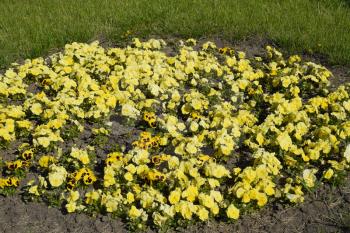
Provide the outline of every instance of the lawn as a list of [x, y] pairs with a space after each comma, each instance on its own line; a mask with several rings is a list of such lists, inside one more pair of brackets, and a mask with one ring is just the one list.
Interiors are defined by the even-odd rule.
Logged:
[[350, 11], [347, 1], [333, 0], [314, 1], [296, 0], [279, 1], [275, 0], [266, 1], [258, 0], [239, 1], [235, 0], [196, 0], [192, 1], [182, 0], [165, 1], [161, 0], [138, 0], [118, 1], [98, 0], [100, 1], [84, 0], [31, 0], [25, 1], [3, 0], [0, 4], [2, 11], [0, 15], [0, 67], [4, 68], [12, 62], [22, 58], [31, 58], [44, 55], [56, 48], [61, 48], [64, 44], [75, 41], [85, 42], [102, 36], [111, 41], [118, 42], [122, 40], [121, 36], [130, 30], [132, 35], [148, 37], [152, 35], [164, 36], [195, 37], [219, 36], [228, 40], [244, 39], [250, 36], [258, 36], [270, 39], [282, 47], [292, 52], [305, 52], [322, 54], [326, 56], [331, 63], [344, 64], [350, 64]]

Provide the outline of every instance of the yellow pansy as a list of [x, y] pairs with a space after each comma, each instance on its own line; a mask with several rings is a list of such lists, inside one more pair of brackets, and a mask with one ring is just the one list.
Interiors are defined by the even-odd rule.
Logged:
[[68, 213], [76, 212], [74, 211], [77, 209], [76, 202], [68, 202], [65, 206]]
[[287, 151], [292, 147], [293, 143], [288, 133], [288, 132], [284, 131], [286, 132], [281, 133], [277, 138], [277, 142], [278, 142], [281, 148], [282, 149], [286, 151]]
[[57, 166], [53, 164], [53, 165], [50, 166], [50, 172], [48, 176], [49, 181], [52, 186], [54, 187], [58, 187], [62, 185], [65, 180], [67, 176], [67, 172], [65, 168], [61, 166]]
[[47, 167], [51, 164], [49, 163], [55, 163], [57, 161], [53, 156], [45, 155], [43, 156], [41, 156], [38, 163], [40, 164], [38, 165], [44, 168], [49, 168]]
[[305, 182], [308, 187], [314, 187], [316, 179], [315, 173], [318, 171], [315, 169], [305, 169], [303, 172], [303, 178]]
[[233, 204], [230, 204], [226, 211], [227, 217], [233, 219], [238, 219], [240, 214], [240, 210]]
[[40, 195], [38, 189], [38, 185], [34, 185], [30, 187], [28, 191], [29, 193], [34, 195], [39, 196]]
[[132, 206], [131, 206], [130, 210], [129, 208], [128, 216], [133, 219], [140, 217], [142, 213], [141, 210], [137, 209], [134, 205]]
[[196, 198], [198, 195], [198, 188], [192, 185], [190, 186], [188, 186], [188, 188], [182, 192], [182, 197], [187, 199], [187, 201], [192, 202], [194, 202]]
[[323, 177], [326, 179], [331, 179], [332, 175], [333, 177], [334, 171], [334, 170], [330, 168], [325, 172], [324, 171]]
[[35, 103], [30, 107], [32, 108], [30, 108], [32, 112], [36, 115], [40, 115], [43, 111], [42, 109], [42, 105], [39, 103]]
[[89, 156], [86, 150], [82, 150], [74, 147], [72, 147], [71, 154], [70, 152], [71, 157], [75, 158], [82, 162], [82, 164], [88, 164], [90, 161]]
[[196, 213], [198, 216], [198, 217], [201, 221], [205, 221], [208, 220], [209, 216], [209, 212], [206, 208], [200, 207], [199, 207]]
[[171, 205], [172, 203], [173, 205], [179, 202], [181, 197], [181, 192], [178, 188], [177, 190], [172, 191], [169, 196], [168, 198]]

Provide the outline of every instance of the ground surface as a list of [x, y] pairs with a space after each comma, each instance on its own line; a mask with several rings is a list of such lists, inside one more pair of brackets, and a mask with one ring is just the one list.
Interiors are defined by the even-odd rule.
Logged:
[[[203, 233], [210, 232], [282, 232], [350, 232], [350, 175], [341, 185], [334, 187], [327, 185], [320, 187], [316, 192], [308, 194], [304, 203], [297, 206], [283, 206], [279, 204], [275, 204], [267, 207], [260, 211], [243, 217], [234, 223], [227, 223], [212, 221], [205, 224], [199, 224], [191, 226], [186, 229], [176, 229], [176, 231], [183, 232], [199, 232]], [[97, 217], [92, 217], [82, 214], [72, 214], [66, 215], [56, 208], [50, 208], [44, 203], [24, 203], [18, 195], [10, 197], [4, 197], [0, 196], [0, 233], [42, 233], [75, 232], [94, 233], [127, 232], [125, 225], [118, 219], [114, 219], [109, 216], [98, 215]], [[262, 49], [269, 41], [255, 38], [233, 46], [239, 50], [246, 51], [248, 56], [252, 56], [261, 54]], [[327, 66], [334, 74], [332, 81], [332, 87], [338, 86], [342, 83], [350, 81], [350, 70], [342, 66]], [[123, 143], [123, 137], [129, 135], [127, 140], [131, 141], [133, 133], [129, 134], [131, 129], [115, 123], [111, 134], [111, 138], [107, 145], [110, 145], [116, 142]], [[84, 138], [90, 138], [89, 133], [85, 133], [78, 138], [74, 139], [72, 143], [86, 143]], [[319, 57], [305, 57], [305, 59], [312, 60], [327, 65], [326, 61]], [[225, 41], [213, 38], [219, 46], [224, 46], [228, 45]], [[109, 149], [105, 148], [97, 152], [97, 155], [103, 156], [105, 150]], [[118, 121], [118, 119], [111, 117], [111, 121]], [[8, 157], [12, 151], [8, 151]], [[67, 149], [71, 146], [67, 144]]]

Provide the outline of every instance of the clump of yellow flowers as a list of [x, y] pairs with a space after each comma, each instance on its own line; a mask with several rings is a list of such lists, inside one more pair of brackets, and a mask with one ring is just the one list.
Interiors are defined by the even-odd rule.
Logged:
[[[162, 228], [194, 221], [206, 221], [212, 218], [231, 220], [254, 208], [260, 208], [273, 201], [302, 202], [307, 191], [326, 181], [331, 182], [340, 178], [350, 164], [350, 97], [350, 84], [344, 84], [332, 92], [328, 89], [331, 72], [321, 65], [303, 61], [296, 55], [285, 58], [281, 52], [269, 46], [261, 57], [246, 58], [245, 53], [228, 47], [218, 48], [211, 41], [200, 45], [193, 39], [177, 42], [170, 48], [176, 51], [173, 56], [168, 54], [169, 48], [165, 41], [153, 39], [143, 42], [135, 38], [131, 44], [123, 48], [102, 48], [97, 41], [90, 44], [74, 43], [66, 45], [64, 51], [45, 58], [28, 59], [22, 64], [15, 64], [0, 76], [0, 144], [4, 148], [1, 153], [6, 153], [7, 148], [20, 145], [12, 156], [1, 162], [0, 192], [4, 194], [19, 187], [26, 191], [22, 194], [31, 199], [44, 199], [50, 203], [65, 207], [67, 212], [110, 213], [125, 218], [134, 229], [142, 229], [149, 224]], [[104, 150], [102, 156], [86, 137], [82, 143], [73, 136], [89, 132], [96, 137], [108, 137], [114, 133], [113, 124], [122, 124], [137, 133], [136, 139], [127, 134], [120, 144]], [[30, 172], [36, 177], [26, 184], [20, 181]], [[112, 115], [118, 115], [119, 123], [110, 121]], [[91, 131], [91, 124], [98, 124]]]

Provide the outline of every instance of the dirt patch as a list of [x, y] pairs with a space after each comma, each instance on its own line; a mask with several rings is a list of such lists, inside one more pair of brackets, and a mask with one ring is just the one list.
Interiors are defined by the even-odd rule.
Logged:
[[105, 233], [116, 232], [126, 232], [122, 225], [121, 221], [117, 220], [112, 220], [107, 216], [98, 216], [95, 218], [80, 214], [75, 214], [65, 215], [59, 210], [55, 208], [49, 208], [43, 203], [29, 203], [25, 204], [17, 195], [12, 197], [0, 197], [0, 232], [7, 233], [12, 233], [16, 232], [21, 233], [55, 233], [70, 232], [74, 233], [87, 232]]

